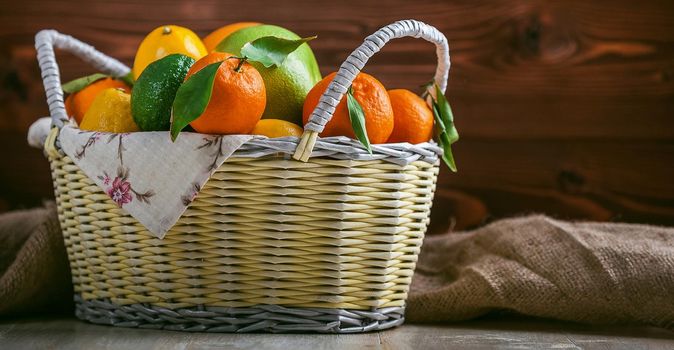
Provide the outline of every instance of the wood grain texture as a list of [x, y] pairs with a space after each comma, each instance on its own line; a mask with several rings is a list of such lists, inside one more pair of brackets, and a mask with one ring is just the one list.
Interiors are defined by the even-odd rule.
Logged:
[[[396, 19], [415, 18], [434, 25], [448, 36], [452, 57], [452, 68], [448, 93], [462, 138], [455, 148], [460, 173], [442, 172], [431, 231], [475, 226], [493, 218], [531, 212], [542, 212], [565, 218], [674, 224], [674, 30], [674, 3], [667, 1], [516, 1], [508, 0], [488, 1], [400, 0], [376, 1], [353, 0], [319, 3], [310, 0], [270, 1], [200, 1], [172, 0], [135, 2], [128, 0], [65, 1], [28, 0], [17, 2], [3, 1], [0, 13], [0, 146], [9, 153], [0, 167], [0, 210], [32, 205], [51, 195], [46, 163], [38, 152], [23, 145], [23, 136], [33, 119], [48, 114], [33, 48], [33, 36], [39, 29], [54, 28], [77, 37], [130, 64], [141, 37], [154, 28], [167, 22], [186, 26], [203, 35], [227, 22], [253, 20], [287, 26], [303, 36], [317, 34], [319, 38], [311, 43], [324, 74], [335, 70], [345, 57], [373, 30]], [[416, 89], [433, 75], [435, 58], [431, 44], [412, 39], [402, 39], [390, 44], [369, 63], [365, 70], [379, 78], [386, 86]], [[65, 79], [93, 72], [74, 58], [62, 54], [59, 58]]]
[[362, 334], [219, 334], [178, 332], [123, 328], [88, 324], [69, 317], [43, 317], [18, 320], [0, 320], [0, 345], [4, 349], [207, 349], [398, 349], [587, 349], [613, 349], [650, 350], [671, 349], [674, 345], [674, 333], [663, 329], [643, 327], [597, 326], [584, 326], [571, 323], [525, 318], [492, 318], [458, 323], [425, 325], [407, 324], [391, 330]]

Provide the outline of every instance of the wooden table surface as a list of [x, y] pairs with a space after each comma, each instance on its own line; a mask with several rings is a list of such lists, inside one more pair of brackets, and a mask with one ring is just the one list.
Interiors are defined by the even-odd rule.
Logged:
[[588, 326], [570, 323], [526, 318], [488, 318], [467, 322], [429, 325], [407, 325], [391, 330], [375, 333], [347, 335], [266, 334], [221, 334], [193, 333], [119, 328], [89, 324], [64, 316], [15, 320], [0, 320], [0, 349], [201, 349], [205, 348], [248, 349], [447, 349], [649, 349], [674, 349], [674, 332], [659, 328], [614, 326]]

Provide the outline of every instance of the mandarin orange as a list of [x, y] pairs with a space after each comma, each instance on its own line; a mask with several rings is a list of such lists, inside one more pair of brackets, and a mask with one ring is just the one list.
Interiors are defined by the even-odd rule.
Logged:
[[386, 143], [408, 142], [412, 144], [422, 143], [429, 141], [432, 136], [434, 119], [433, 113], [427, 104], [422, 98], [410, 91], [405, 89], [396, 89], [388, 91], [392, 106], [395, 120], [393, 131]]
[[264, 111], [266, 103], [266, 92], [264, 82], [259, 72], [250, 64], [228, 53], [213, 52], [194, 63], [186, 75], [185, 80], [195, 73], [212, 63], [222, 62], [216, 74], [210, 101], [203, 113], [189, 124], [198, 132], [212, 134], [249, 134], [260, 119]]
[[[361, 106], [365, 114], [366, 130], [371, 144], [386, 143], [394, 127], [394, 118], [390, 98], [383, 84], [371, 75], [361, 72], [353, 81], [352, 86], [354, 96]], [[320, 137], [332, 136], [344, 136], [356, 138], [351, 125], [345, 96], [339, 103], [331, 119], [326, 125]], [[303, 108], [303, 124], [307, 124], [310, 114], [317, 106], [321, 96], [337, 73], [331, 73], [315, 85], [307, 95]]]

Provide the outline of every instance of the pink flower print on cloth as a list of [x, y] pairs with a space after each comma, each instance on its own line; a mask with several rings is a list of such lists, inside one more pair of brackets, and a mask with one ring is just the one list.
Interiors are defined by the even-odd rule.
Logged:
[[[133, 200], [134, 196], [140, 203], [150, 204], [150, 199], [155, 195], [155, 191], [151, 189], [141, 193], [135, 190], [128, 179], [130, 173], [129, 169], [121, 165], [118, 168], [117, 176], [112, 181], [112, 185], [107, 188], [106, 192], [115, 203], [120, 207], [122, 207]], [[98, 176], [98, 179], [102, 181], [103, 185], [110, 185], [111, 179], [107, 172], [104, 172], [104, 176]]]
[[107, 192], [113, 201], [117, 203], [117, 205], [121, 207], [125, 204], [131, 202], [133, 198], [131, 192], [131, 188], [130, 183], [118, 177], [115, 177], [111, 188]]
[[210, 177], [221, 165], [230, 156], [245, 143], [256, 137], [252, 135], [208, 135], [186, 132], [172, 142], [168, 132], [140, 132], [121, 134], [83, 131], [72, 125], [66, 125], [61, 130], [59, 137], [63, 151], [114, 203], [132, 216], [156, 237], [161, 238], [173, 227]]

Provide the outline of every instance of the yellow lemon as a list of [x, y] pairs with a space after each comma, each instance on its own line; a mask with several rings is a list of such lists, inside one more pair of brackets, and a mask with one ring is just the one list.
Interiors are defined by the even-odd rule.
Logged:
[[303, 129], [299, 126], [293, 123], [284, 120], [274, 119], [261, 119], [255, 126], [251, 133], [255, 135], [262, 135], [266, 136], [270, 138], [277, 138], [281, 137], [294, 136], [299, 137], [303, 134]]
[[132, 118], [130, 100], [130, 95], [122, 90], [115, 88], [108, 88], [98, 94], [85, 114], [79, 129], [90, 131], [108, 132], [115, 133], [134, 132], [140, 130]]
[[206, 48], [201, 40], [195, 33], [188, 29], [183, 27], [172, 25], [165, 25], [155, 29], [147, 35], [141, 43], [136, 53], [133, 69], [134, 79], [138, 79], [143, 70], [151, 63], [170, 54], [176, 53], [183, 54], [198, 60], [207, 54]]

